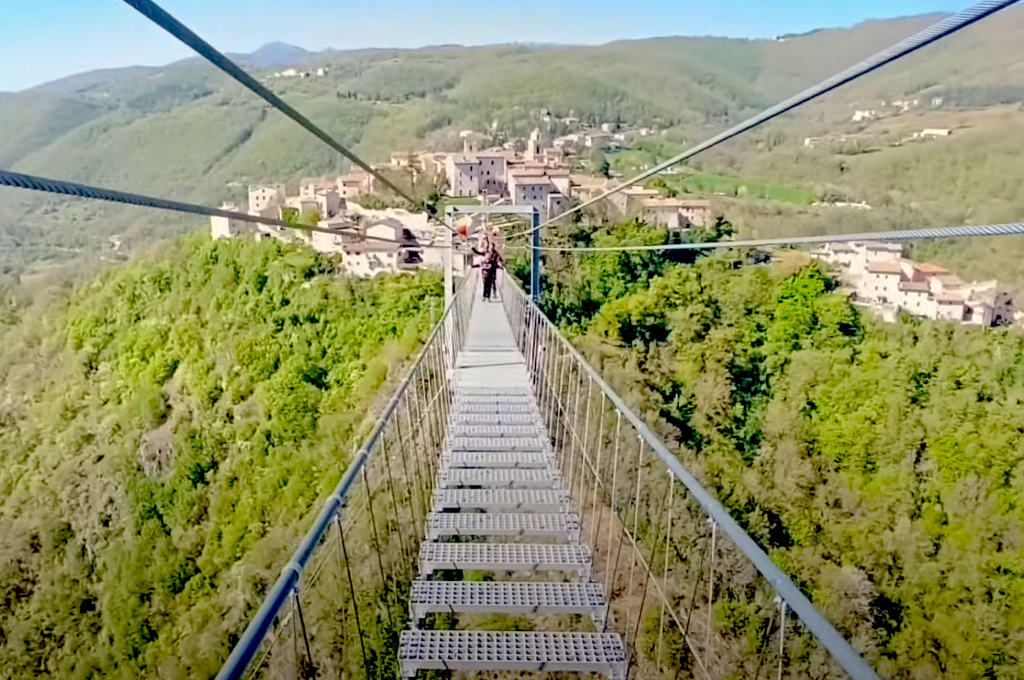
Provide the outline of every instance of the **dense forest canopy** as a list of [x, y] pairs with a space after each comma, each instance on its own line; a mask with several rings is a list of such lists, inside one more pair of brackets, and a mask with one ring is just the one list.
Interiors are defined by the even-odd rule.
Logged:
[[371, 281], [337, 279], [330, 261], [309, 251], [272, 243], [226, 242], [194, 237], [176, 243], [168, 252], [108, 271], [46, 311], [6, 317], [0, 354], [0, 525], [0, 665], [4, 677], [211, 677], [301, 536], [320, 500], [336, 483], [388, 380], [424, 337], [442, 307], [440, 276], [433, 274], [378, 278]]
[[[731, 254], [702, 258], [692, 264], [676, 263], [657, 253], [600, 253], [549, 260], [546, 305], [605, 376], [648, 418], [756, 539], [887, 678], [1020, 678], [1024, 655], [1024, 377], [1024, 341], [1014, 332], [908, 319], [886, 325], [862, 315], [832, 290], [835, 284], [816, 266], [751, 265]], [[730, 630], [736, 610], [716, 609], [721, 629]], [[613, 230], [575, 236], [611, 243]], [[647, 241], [666, 241], [667, 232], [649, 231]], [[625, 227], [620, 238], [634, 243], [638, 236]]]

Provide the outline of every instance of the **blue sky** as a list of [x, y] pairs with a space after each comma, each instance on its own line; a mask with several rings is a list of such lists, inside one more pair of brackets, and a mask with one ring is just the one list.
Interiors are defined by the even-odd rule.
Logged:
[[[854, 3], [831, 0], [721, 0], [696, 2], [688, 0], [522, 0], [517, 3], [481, 3], [468, 0], [384, 0], [342, 3], [330, 0], [161, 0], [161, 5], [223, 51], [249, 52], [275, 39], [315, 50], [324, 48], [409, 47], [443, 43], [479, 44], [503, 42], [601, 43], [618, 39], [671, 35], [722, 35], [736, 37], [767, 37], [819, 27], [848, 25], [866, 19], [957, 9], [963, 6], [940, 0], [863, 0]], [[16, 90], [82, 71], [139, 64], [161, 65], [190, 55], [189, 51], [120, 0], [42, 0], [27, 2], [3, 1], [4, 36], [0, 44], [0, 91]]]

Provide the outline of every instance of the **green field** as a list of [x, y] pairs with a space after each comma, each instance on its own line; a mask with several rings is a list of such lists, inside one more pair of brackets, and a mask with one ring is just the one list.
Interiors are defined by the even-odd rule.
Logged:
[[[801, 205], [811, 205], [816, 197], [813, 189], [740, 176], [683, 170], [678, 174], [665, 174], [652, 181], [651, 185], [682, 193], [714, 194], [735, 197], [743, 197]], [[608, 154], [607, 158], [614, 169], [625, 177], [632, 176], [674, 156], [683, 148], [679, 145], [668, 142], [644, 141], [631, 148]]]
[[440, 199], [437, 205], [438, 212], [443, 214], [447, 209], [448, 206], [479, 205], [481, 201], [476, 197], [451, 197], [445, 196]]
[[764, 180], [707, 173], [668, 176], [664, 177], [665, 185], [682, 193], [701, 193], [754, 198], [793, 204], [809, 205], [815, 201], [815, 195], [812, 189], [770, 182]]

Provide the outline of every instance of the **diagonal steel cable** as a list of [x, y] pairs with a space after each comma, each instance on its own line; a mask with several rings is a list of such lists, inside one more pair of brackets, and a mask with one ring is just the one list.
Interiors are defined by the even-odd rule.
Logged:
[[603, 200], [661, 172], [795, 109], [804, 104], [874, 71], [1015, 4], [1019, 0], [984, 0], [921, 31], [837, 74], [775, 105], [719, 134], [636, 176], [624, 183], [547, 220], [534, 228], [516, 233], [509, 237], [528, 234]]
[[437, 217], [433, 208], [414, 199], [294, 108], [262, 84], [234, 62], [151, 0], [123, 0], [129, 5], [195, 51], [212, 64], [294, 121], [417, 208], [425, 210], [433, 219]]
[[[266, 218], [245, 213], [214, 208], [86, 185], [47, 178], [0, 170], [0, 186], [4, 186], [75, 197], [108, 201], [118, 203], [212, 217], [222, 217], [257, 224], [265, 224], [290, 229], [335, 235], [350, 234], [364, 239], [389, 243], [403, 244], [405, 242], [379, 237], [365, 235], [355, 229], [348, 232], [301, 224], [295, 224], [273, 218]], [[438, 246], [416, 246], [420, 247], [440, 247]]]
[[[541, 251], [574, 252], [602, 252], [700, 250], [826, 244], [872, 241], [883, 242], [992, 236], [1024, 235], [1024, 223], [1008, 223], [1010, 224], [972, 225], [872, 232], [864, 232], [848, 234], [820, 235], [696, 243], [650, 245], [541, 247]], [[529, 250], [531, 246], [509, 246], [510, 249]]]

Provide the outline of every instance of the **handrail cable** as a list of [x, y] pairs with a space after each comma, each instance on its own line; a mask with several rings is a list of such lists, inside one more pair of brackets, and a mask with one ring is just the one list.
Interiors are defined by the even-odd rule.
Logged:
[[129, 5], [198, 53], [208, 61], [281, 112], [289, 117], [315, 136], [358, 166], [415, 207], [424, 209], [427, 214], [454, 232], [451, 226], [436, 217], [436, 211], [429, 206], [414, 199], [353, 153], [270, 90], [230, 59], [151, 0], [123, 0]]
[[[328, 229], [311, 225], [293, 224], [282, 220], [251, 215], [246, 213], [213, 208], [165, 199], [101, 188], [75, 183], [29, 175], [4, 170], [0, 170], [0, 186], [4, 186], [77, 197], [159, 209], [205, 216], [229, 218], [256, 224], [266, 224], [284, 228], [335, 235], [351, 234], [369, 240], [404, 245], [404, 241], [366, 235], [356, 231], [345, 231]], [[429, 247], [434, 248], [442, 246], [425, 246], [417, 244], [417, 248]]]
[[960, 30], [986, 17], [1015, 4], [1019, 0], [982, 0], [969, 8], [947, 18], [829, 78], [775, 105], [723, 132], [634, 177], [626, 182], [541, 223], [537, 227], [510, 235], [509, 238], [531, 233], [603, 200], [661, 172], [795, 109], [800, 106]]
[[715, 522], [780, 597], [797, 615], [807, 630], [812, 633], [850, 678], [857, 680], [878, 680], [878, 676], [873, 669], [821, 613], [793, 581], [739, 524], [720, 501], [683, 463], [650, 428], [642, 417], [635, 412], [537, 305], [531, 301], [513, 276], [504, 279], [533, 312], [543, 326], [554, 332], [557, 341], [587, 377], [605, 396], [656, 456], [669, 468], [678, 484], [684, 487], [711, 521]]
[[308, 531], [284, 568], [217, 675], [215, 680], [238, 680], [252, 660], [283, 604], [295, 589], [310, 558], [336, 514], [346, 506], [351, 488], [358, 483], [359, 475], [371, 459], [372, 452], [390, 417], [398, 408], [401, 397], [426, 359], [432, 342], [449, 327], [449, 318], [454, 317], [460, 295], [475, 277], [471, 275], [463, 280], [441, 318], [422, 345], [417, 355], [370, 432], [366, 437]]
[[[560, 252], [610, 252], [700, 250], [783, 246], [859, 242], [883, 242], [989, 236], [1024, 235], [1024, 223], [1010, 223], [1006, 224], [972, 225], [873, 232], [864, 232], [849, 234], [817, 235], [728, 241], [650, 245], [596, 246], [542, 246], [538, 250]], [[507, 246], [516, 250], [532, 250], [532, 246]]]

